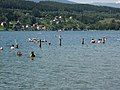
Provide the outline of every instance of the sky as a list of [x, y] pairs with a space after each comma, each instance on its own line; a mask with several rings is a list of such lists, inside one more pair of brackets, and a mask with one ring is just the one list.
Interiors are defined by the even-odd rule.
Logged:
[[80, 3], [94, 3], [98, 2], [103, 3], [120, 3], [120, 0], [70, 0], [68, 1], [72, 1]]

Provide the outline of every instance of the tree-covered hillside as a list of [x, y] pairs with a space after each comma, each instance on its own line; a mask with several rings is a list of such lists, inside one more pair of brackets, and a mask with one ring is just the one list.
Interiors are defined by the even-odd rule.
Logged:
[[[32, 2], [33, 1], [17, 0], [0, 0], [0, 23], [6, 22], [0, 27], [10, 28], [12, 29], [15, 25], [22, 25], [18, 28], [20, 29], [24, 26], [31, 27], [35, 26], [33, 27], [41, 26], [48, 30], [51, 29], [51, 30], [62, 29], [68, 30], [73, 29], [81, 30], [86, 29], [92, 29], [99, 30], [97, 29], [104, 30], [114, 30], [112, 29], [119, 30], [120, 28], [120, 9], [102, 6], [97, 6], [85, 4], [67, 4], [55, 2], [46, 1], [42, 1], [38, 3]], [[17, 30], [18, 26], [14, 29]], [[19, 24], [18, 23], [19, 20]]]

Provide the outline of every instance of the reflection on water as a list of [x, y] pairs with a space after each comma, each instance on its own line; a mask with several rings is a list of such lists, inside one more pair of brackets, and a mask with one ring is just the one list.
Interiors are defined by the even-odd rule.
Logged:
[[[119, 90], [120, 88], [120, 64], [119, 66], [120, 60], [119, 61], [120, 55], [120, 32], [118, 31], [80, 31], [82, 32], [76, 31], [77, 32], [72, 31], [70, 32], [60, 32], [62, 36], [62, 45], [60, 48], [59, 43], [59, 39], [55, 36], [60, 34], [57, 33], [59, 32], [42, 32], [39, 34], [40, 32], [0, 32], [0, 47], [3, 47], [3, 51], [0, 52], [0, 90], [20, 90], [18, 89], [25, 90]], [[39, 48], [39, 44], [36, 44], [32, 42], [28, 42], [28, 38], [46, 39], [52, 43], [49, 47], [48, 43], [42, 43], [42, 48]], [[90, 44], [91, 37], [92, 38], [98, 39], [104, 36], [108, 37], [107, 38], [107, 42], [104, 44]], [[13, 43], [14, 45], [16, 39], [19, 44], [19, 49], [17, 49], [10, 51], [10, 47]], [[31, 51], [35, 52], [36, 57], [35, 57], [31, 59], [29, 55]], [[85, 41], [85, 45], [81, 45], [80, 39], [84, 37]], [[19, 51], [20, 51], [22, 52], [22, 56], [18, 56], [15, 54]]]

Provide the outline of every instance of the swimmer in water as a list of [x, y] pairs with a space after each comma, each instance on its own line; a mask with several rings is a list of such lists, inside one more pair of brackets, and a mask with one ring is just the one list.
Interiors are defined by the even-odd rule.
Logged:
[[18, 51], [17, 54], [17, 56], [22, 56], [22, 52]]
[[102, 43], [102, 39], [98, 39], [97, 43], [100, 44], [98, 43]]
[[19, 49], [18, 48], [18, 46], [19, 46], [16, 42], [15, 48]]
[[4, 51], [3, 50], [3, 47], [0, 47], [0, 52]]
[[35, 57], [34, 51], [33, 50], [30, 54], [30, 58], [31, 56], [32, 58]]
[[49, 47], [51, 44], [50, 40], [48, 43]]
[[15, 48], [13, 44], [10, 48], [11, 50], [15, 50], [13, 49]]
[[0, 51], [4, 50], [3, 49], [3, 47], [0, 47]]
[[92, 39], [90, 43], [96, 43], [95, 39]]
[[107, 39], [108, 38], [104, 37], [102, 39], [102, 43], [105, 44]]

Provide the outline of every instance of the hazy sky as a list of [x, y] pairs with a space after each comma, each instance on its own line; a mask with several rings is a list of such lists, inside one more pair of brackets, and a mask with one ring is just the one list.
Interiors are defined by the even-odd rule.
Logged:
[[118, 3], [119, 2], [120, 4], [120, 0], [70, 0], [68, 1], [72, 1], [80, 3], [91, 3], [98, 2], [103, 3], [101, 2], [106, 3], [116, 3], [114, 2]]

